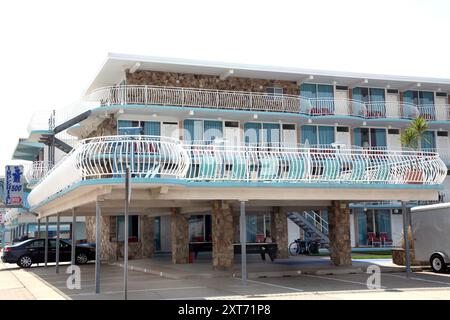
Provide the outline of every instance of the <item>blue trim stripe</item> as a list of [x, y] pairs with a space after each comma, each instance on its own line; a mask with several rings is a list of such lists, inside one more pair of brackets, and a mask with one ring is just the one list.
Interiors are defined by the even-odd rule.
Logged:
[[[189, 187], [212, 188], [212, 187], [225, 188], [265, 188], [269, 187], [274, 188], [312, 188], [333, 189], [337, 188], [346, 189], [403, 189], [440, 190], [444, 188], [440, 185], [421, 185], [413, 184], [409, 185], [387, 184], [366, 184], [322, 183], [301, 183], [294, 182], [292, 183], [280, 182], [209, 182], [194, 181], [175, 179], [147, 178], [132, 178], [131, 183], [134, 184], [165, 185], [179, 185]], [[104, 179], [93, 179], [81, 181], [48, 198], [37, 205], [32, 207], [31, 210], [34, 210], [79, 187], [97, 185], [115, 185], [124, 183], [124, 178], [106, 178]]]

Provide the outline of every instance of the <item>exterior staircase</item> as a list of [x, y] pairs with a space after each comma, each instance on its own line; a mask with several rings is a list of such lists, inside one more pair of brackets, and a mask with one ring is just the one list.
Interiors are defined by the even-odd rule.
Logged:
[[315, 212], [311, 210], [312, 211], [296, 212], [291, 212], [287, 214], [288, 218], [300, 227], [311, 240], [315, 241], [319, 241], [322, 247], [329, 247], [328, 228], [328, 222]]

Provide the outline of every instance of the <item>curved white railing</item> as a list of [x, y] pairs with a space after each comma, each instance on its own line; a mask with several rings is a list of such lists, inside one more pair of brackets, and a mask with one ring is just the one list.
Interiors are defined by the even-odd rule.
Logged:
[[192, 182], [269, 183], [307, 183], [378, 184], [398, 184], [438, 185], [442, 183], [447, 173], [447, 167], [435, 152], [392, 151], [382, 150], [289, 147], [228, 146], [212, 144], [183, 145], [178, 140], [164, 137], [146, 136], [108, 136], [82, 140], [78, 146], [44, 176], [29, 195], [28, 200], [32, 206], [81, 180], [96, 179], [123, 178], [127, 166], [130, 167], [132, 178], [144, 178], [157, 183], [167, 178]]
[[374, 183], [393, 184], [441, 184], [446, 175], [446, 166], [436, 153], [382, 150], [352, 149], [320, 149], [291, 147], [267, 148], [241, 146], [235, 147], [219, 146], [214, 145], [191, 145], [187, 146], [191, 160], [191, 167], [185, 179], [197, 181], [274, 182], [322, 183], [355, 183], [370, 184]]
[[40, 180], [46, 175], [50, 168], [48, 163], [45, 161], [35, 161], [28, 166], [26, 166], [25, 175], [25, 177], [29, 185], [32, 185], [36, 183]]
[[113, 178], [122, 177], [125, 173], [128, 166], [132, 177], [137, 178], [153, 178], [157, 177], [178, 178], [184, 178], [189, 167], [190, 160], [186, 151], [181, 145], [178, 140], [166, 137], [146, 136], [104, 136], [106, 137], [91, 138], [82, 141], [82, 146], [77, 154], [76, 164], [82, 175], [83, 179], [102, 178]]

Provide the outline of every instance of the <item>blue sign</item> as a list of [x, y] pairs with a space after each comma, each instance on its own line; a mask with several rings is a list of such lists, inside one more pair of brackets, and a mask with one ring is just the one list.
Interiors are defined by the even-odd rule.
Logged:
[[24, 177], [23, 172], [24, 170], [22, 165], [10, 165], [6, 166], [5, 175], [5, 206], [22, 206], [23, 202]]

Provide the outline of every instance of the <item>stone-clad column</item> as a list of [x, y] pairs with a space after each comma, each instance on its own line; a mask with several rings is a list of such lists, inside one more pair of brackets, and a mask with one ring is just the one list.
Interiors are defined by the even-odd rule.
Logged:
[[331, 262], [336, 266], [348, 266], [352, 265], [351, 254], [350, 224], [350, 210], [347, 203], [342, 201], [332, 201], [332, 206], [328, 210], [329, 225], [330, 254]]
[[233, 211], [228, 201], [214, 200], [212, 203], [212, 213], [211, 217], [212, 221], [212, 244], [213, 250], [212, 254], [213, 262], [213, 268], [225, 270], [233, 268], [234, 262], [234, 236]]
[[288, 258], [288, 227], [287, 216], [282, 212], [280, 207], [274, 207], [271, 213], [271, 233], [272, 241], [276, 243], [278, 247], [277, 258], [284, 259]]
[[189, 229], [188, 220], [185, 216], [181, 214], [178, 208], [172, 208], [171, 221], [172, 259], [173, 264], [184, 264], [189, 262]]
[[142, 256], [145, 257], [152, 257], [154, 253], [154, 219], [155, 218], [144, 215], [140, 217], [141, 221], [140, 225], [141, 231], [141, 238], [140, 240], [142, 244]]

